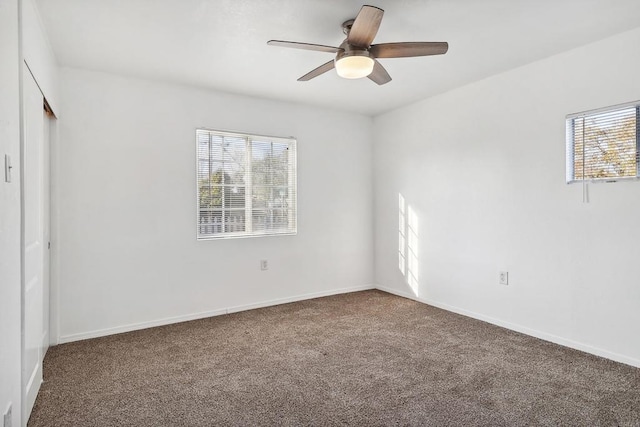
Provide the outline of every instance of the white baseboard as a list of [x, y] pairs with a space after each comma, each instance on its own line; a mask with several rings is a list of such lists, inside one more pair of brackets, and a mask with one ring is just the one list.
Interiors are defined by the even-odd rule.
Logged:
[[376, 285], [376, 289], [392, 294], [407, 298], [452, 312], [483, 321], [518, 332], [547, 341], [584, 352], [636, 367], [640, 367], [640, 360], [638, 359], [615, 353], [565, 338], [512, 323], [481, 314], [432, 300], [418, 297], [409, 293], [386, 287], [380, 285]]
[[227, 309], [227, 314], [254, 309], [261, 308], [294, 302], [340, 294], [376, 289], [375, 285], [364, 285], [353, 287], [336, 289], [328, 291], [324, 291], [285, 298], [271, 300], [257, 303], [231, 307]]
[[60, 336], [59, 340], [59, 344], [61, 344], [95, 338], [128, 332], [176, 323], [227, 314], [227, 309], [221, 309], [217, 310], [207, 311], [186, 315], [176, 316], [150, 321], [123, 325], [115, 327], [96, 330], [74, 334]]
[[61, 344], [95, 338], [149, 328], [222, 315], [243, 311], [311, 299], [340, 294], [375, 289], [375, 285], [363, 285], [305, 294], [284, 298], [276, 299], [243, 305], [214, 310], [178, 316], [169, 317], [156, 320], [125, 325], [80, 333], [60, 336], [57, 343]]

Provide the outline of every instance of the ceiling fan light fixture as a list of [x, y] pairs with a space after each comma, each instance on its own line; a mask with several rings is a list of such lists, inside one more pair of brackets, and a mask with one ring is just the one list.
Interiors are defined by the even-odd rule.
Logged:
[[351, 56], [344, 56], [336, 60], [335, 67], [338, 75], [343, 78], [350, 79], [356, 79], [366, 77], [372, 73], [374, 66], [374, 60], [368, 56], [360, 55], [355, 55]]
[[396, 58], [439, 55], [446, 53], [448, 49], [448, 42], [403, 42], [372, 44], [380, 26], [384, 12], [381, 8], [369, 5], [363, 5], [355, 19], [348, 20], [342, 23], [343, 33], [347, 36], [339, 47], [307, 43], [279, 40], [268, 40], [268, 45], [333, 53], [337, 54], [335, 58], [317, 67], [299, 78], [298, 81], [308, 81], [321, 75], [335, 68], [340, 77], [348, 79], [357, 79], [367, 77], [376, 84], [381, 85], [388, 83], [392, 80], [389, 74], [377, 59], [382, 58]]

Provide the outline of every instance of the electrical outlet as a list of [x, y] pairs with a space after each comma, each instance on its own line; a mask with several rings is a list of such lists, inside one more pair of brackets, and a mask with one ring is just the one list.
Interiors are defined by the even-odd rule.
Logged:
[[268, 270], [268, 261], [266, 260], [261, 260], [260, 262], [260, 266], [261, 270]]
[[3, 427], [12, 427], [12, 406], [10, 403], [9, 406], [7, 410], [4, 415]]
[[504, 271], [500, 272], [499, 273], [499, 284], [504, 285], [508, 285], [508, 272]]

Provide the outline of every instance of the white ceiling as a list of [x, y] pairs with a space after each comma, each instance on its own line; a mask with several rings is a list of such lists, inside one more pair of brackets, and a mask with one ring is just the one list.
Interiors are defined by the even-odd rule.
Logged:
[[331, 107], [371, 115], [375, 115], [521, 65], [640, 26], [640, 0], [373, 0], [371, 4], [385, 9], [384, 19], [374, 43], [406, 41], [448, 41], [450, 46], [447, 55], [415, 58], [381, 59], [394, 81], [380, 87], [367, 79], [343, 80], [332, 71], [308, 82], [296, 82], [297, 78], [332, 58], [332, 54], [266, 46], [270, 38], [338, 46], [343, 39], [341, 23], [357, 14], [364, 0], [36, 0], [59, 65], [69, 66], [198, 86], [227, 92]]

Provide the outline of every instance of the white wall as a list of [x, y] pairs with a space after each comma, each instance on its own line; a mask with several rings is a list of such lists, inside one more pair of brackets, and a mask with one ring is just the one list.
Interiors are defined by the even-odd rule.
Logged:
[[[374, 120], [375, 240], [375, 278], [380, 287], [416, 297], [398, 269], [398, 193], [402, 193], [419, 218], [419, 299], [548, 339], [640, 366], [640, 228], [637, 221], [640, 210], [640, 182], [591, 185], [591, 203], [582, 203], [581, 186], [565, 184], [565, 114], [640, 99], [639, 60], [640, 28], [478, 82], [378, 117]], [[498, 285], [498, 272], [504, 269], [510, 273], [510, 286]]]
[[[62, 69], [60, 93], [63, 118], [60, 122], [56, 184], [59, 209], [58, 242], [60, 297], [60, 334], [63, 342], [169, 321], [218, 313], [230, 308], [365, 287], [373, 283], [373, 244], [371, 119], [364, 116], [190, 88], [73, 69]], [[298, 138], [298, 235], [207, 241], [196, 241], [195, 136], [197, 126]], [[269, 260], [269, 271], [259, 271], [260, 259]]]
[[[21, 331], [20, 320], [20, 162], [19, 105], [19, 69], [18, 32], [18, 0], [0, 0], [0, 166], [0, 392], [0, 418], [12, 403], [13, 425], [20, 426], [20, 369], [21, 347], [20, 337]], [[4, 154], [11, 154], [13, 166], [13, 179], [11, 183], [5, 183], [4, 166]]]

